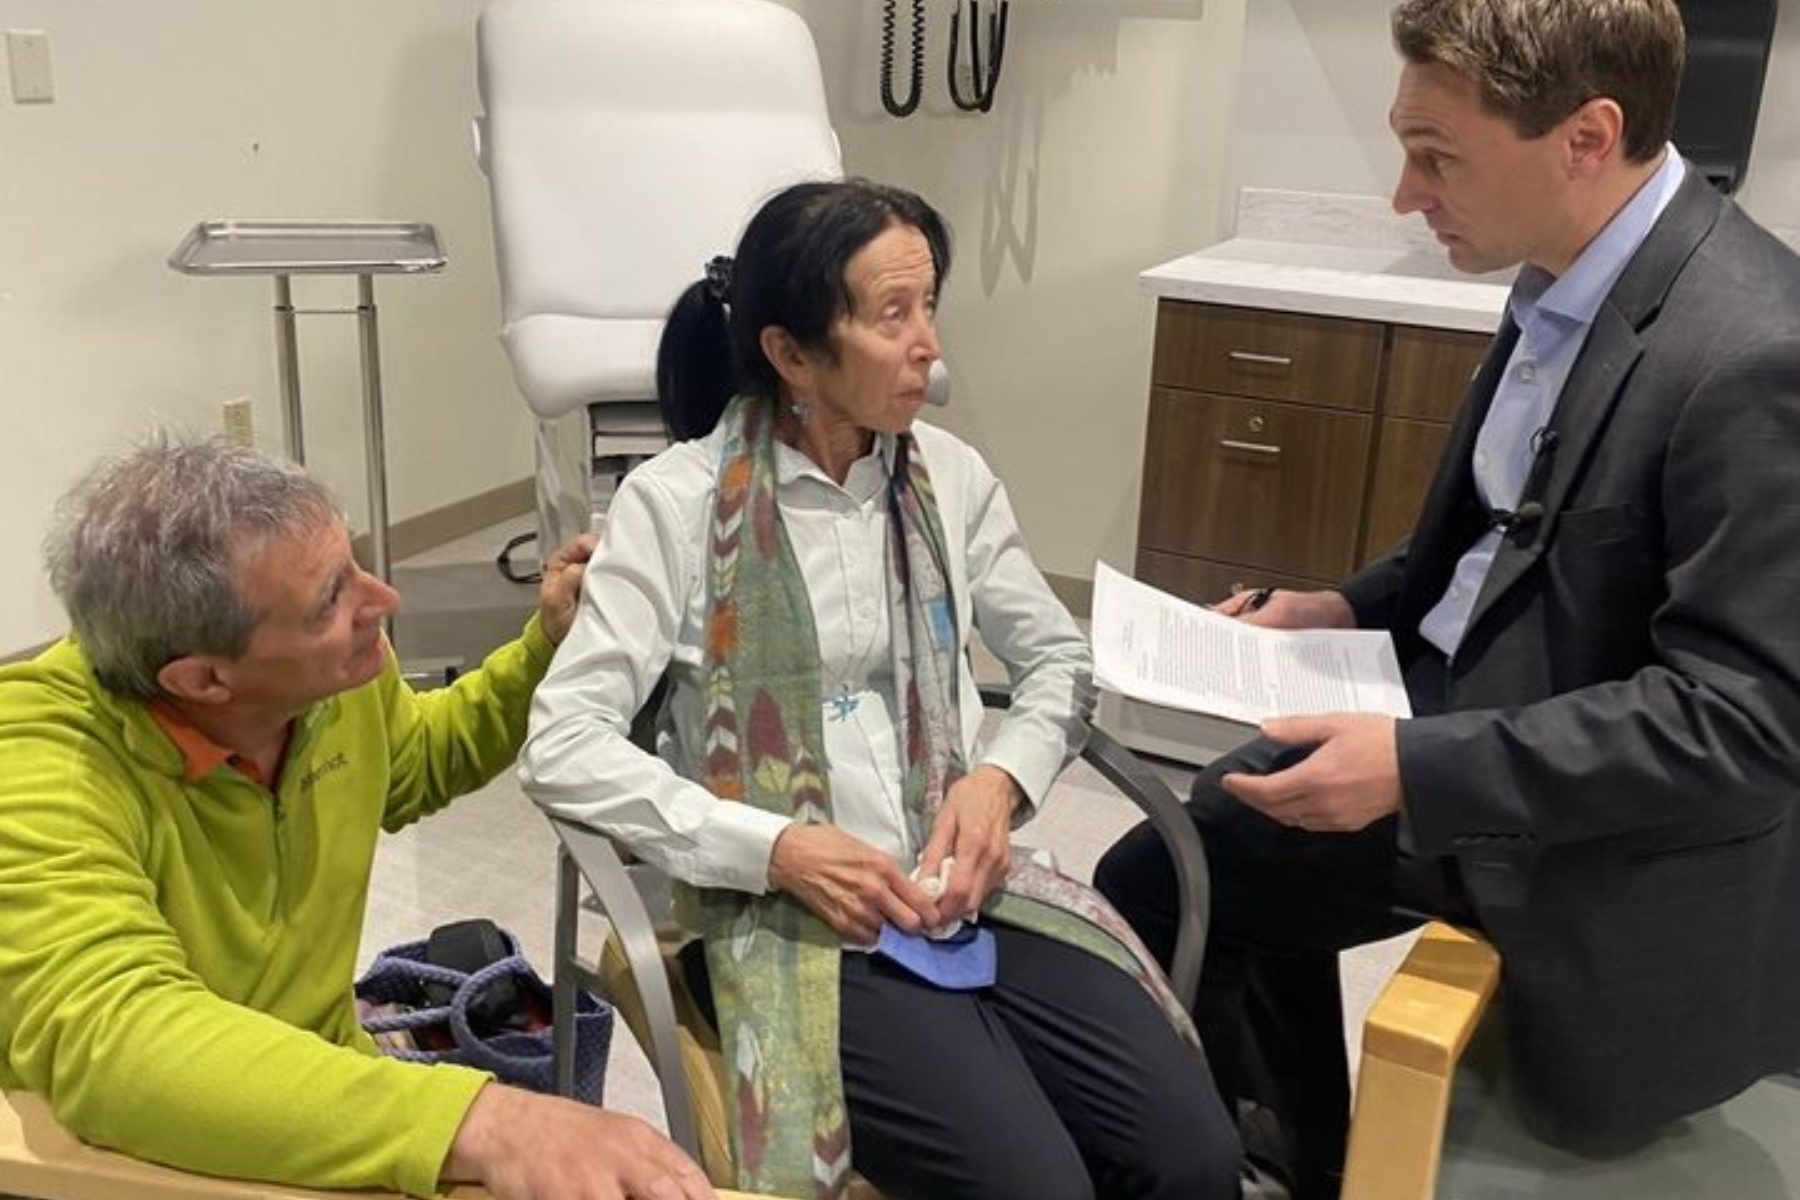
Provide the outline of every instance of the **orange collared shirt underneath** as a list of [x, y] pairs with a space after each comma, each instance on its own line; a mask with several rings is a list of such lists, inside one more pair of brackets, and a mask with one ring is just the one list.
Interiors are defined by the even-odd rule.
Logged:
[[184, 759], [184, 779], [190, 783], [196, 783], [221, 766], [229, 766], [266, 789], [273, 791], [274, 787], [253, 759], [220, 746], [194, 725], [177, 709], [165, 701], [157, 700], [148, 704], [150, 715], [178, 749]]

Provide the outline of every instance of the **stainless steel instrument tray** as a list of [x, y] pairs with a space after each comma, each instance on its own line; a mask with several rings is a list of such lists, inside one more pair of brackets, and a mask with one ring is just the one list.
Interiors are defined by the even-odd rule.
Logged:
[[440, 270], [447, 262], [430, 223], [395, 221], [212, 220], [199, 223], [189, 232], [167, 261], [172, 268], [190, 274], [343, 274], [424, 273]]

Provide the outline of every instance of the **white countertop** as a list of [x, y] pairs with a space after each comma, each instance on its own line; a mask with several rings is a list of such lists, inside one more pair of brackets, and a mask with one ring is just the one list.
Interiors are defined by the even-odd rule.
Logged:
[[1499, 326], [1511, 275], [1461, 276], [1453, 273], [1439, 252], [1403, 246], [1351, 247], [1319, 243], [1234, 238], [1143, 272], [1139, 278], [1145, 290], [1158, 297], [1488, 333]]
[[[1147, 293], [1164, 298], [1487, 333], [1500, 323], [1513, 271], [1467, 276], [1450, 267], [1444, 251], [1417, 217], [1397, 217], [1383, 198], [1247, 188], [1240, 195], [1235, 236], [1206, 249], [1169, 261], [1141, 273], [1140, 284]], [[1800, 249], [1800, 231], [1774, 226], [1774, 233]]]
[[1456, 272], [1420, 219], [1398, 217], [1382, 198], [1247, 188], [1240, 194], [1235, 237], [1201, 251], [1164, 263], [1140, 274], [1142, 288], [1158, 297], [1489, 333], [1499, 325], [1513, 272], [1474, 276]]

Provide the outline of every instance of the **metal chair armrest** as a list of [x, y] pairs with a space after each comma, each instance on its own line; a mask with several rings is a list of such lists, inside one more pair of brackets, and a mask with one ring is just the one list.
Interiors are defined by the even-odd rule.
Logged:
[[646, 1047], [661, 1085], [670, 1137], [698, 1162], [701, 1155], [687, 1083], [683, 1072], [675, 1008], [654, 923], [613, 845], [605, 835], [581, 825], [551, 817], [551, 824], [560, 839], [554, 990], [557, 1084], [560, 1095], [573, 1095], [574, 998], [580, 904], [579, 885], [584, 879], [592, 890], [630, 967], [644, 1012], [650, 1045]]
[[1125, 797], [1139, 807], [1161, 836], [1175, 867], [1179, 900], [1177, 937], [1168, 975], [1176, 997], [1191, 1011], [1197, 996], [1210, 916], [1210, 878], [1201, 838], [1184, 804], [1158, 775], [1138, 757], [1098, 727], [1092, 727], [1081, 756]]
[[[1093, 725], [1081, 755], [1102, 777], [1142, 811], [1161, 836], [1174, 864], [1177, 878], [1180, 918], [1169, 975], [1175, 996], [1191, 1011], [1198, 989], [1210, 914], [1210, 880], [1202, 841], [1182, 802], [1159, 776], [1138, 757], [1098, 727]], [[1010, 689], [985, 685], [978, 690], [984, 707], [1003, 710], [1011, 705]]]

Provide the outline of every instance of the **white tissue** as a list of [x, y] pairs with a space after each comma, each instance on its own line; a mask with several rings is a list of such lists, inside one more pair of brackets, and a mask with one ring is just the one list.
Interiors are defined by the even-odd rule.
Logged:
[[[912, 876], [929, 898], [935, 901], [941, 898], [948, 885], [948, 881], [955, 862], [954, 856], [948, 856], [941, 861], [938, 871], [933, 875], [925, 876], [920, 873], [920, 868], [915, 868]], [[937, 940], [953, 937], [962, 930], [964, 923], [963, 918], [954, 918], [937, 927], [923, 931], [926, 937]]]

